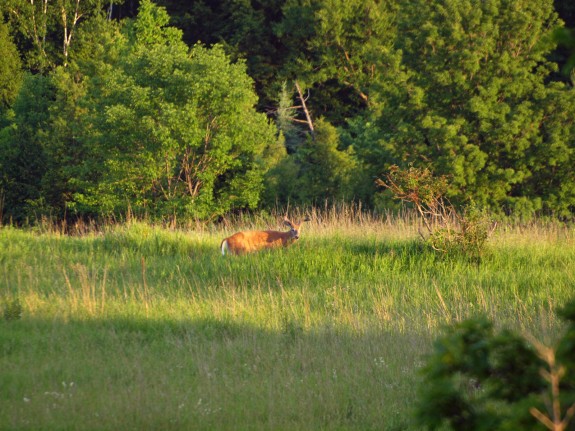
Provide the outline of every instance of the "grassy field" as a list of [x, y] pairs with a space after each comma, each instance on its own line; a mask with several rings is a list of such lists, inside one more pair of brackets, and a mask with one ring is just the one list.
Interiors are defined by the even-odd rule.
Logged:
[[238, 220], [224, 226], [174, 230], [135, 222], [68, 236], [53, 230], [21, 230], [0, 226], [0, 306], [7, 310], [16, 300], [21, 306], [21, 317], [0, 314], [0, 430], [393, 430], [416, 429], [412, 419], [419, 380], [418, 372], [443, 326], [482, 312], [499, 325], [529, 332], [550, 343], [562, 330], [555, 310], [575, 294], [575, 232], [572, 227], [548, 226], [500, 227], [489, 242], [485, 256], [479, 264], [455, 257], [447, 259], [421, 246], [415, 225], [407, 220], [380, 219], [357, 214], [316, 213], [304, 228], [300, 241], [290, 248], [245, 256], [221, 256], [218, 247], [222, 238], [242, 228], [279, 228], [278, 218]]

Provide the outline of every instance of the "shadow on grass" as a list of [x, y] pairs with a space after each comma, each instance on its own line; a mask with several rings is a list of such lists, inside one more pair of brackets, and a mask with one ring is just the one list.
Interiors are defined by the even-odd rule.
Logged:
[[402, 241], [370, 243], [365, 242], [363, 243], [354, 242], [349, 245], [354, 254], [359, 254], [367, 256], [373, 256], [385, 254], [387, 255], [405, 257], [409, 256], [413, 257], [425, 255], [429, 254], [429, 249], [421, 241], [413, 240], [405, 240], [407, 241]]
[[[265, 429], [408, 429], [420, 358], [431, 347], [427, 334], [398, 334], [374, 329], [359, 334], [330, 326], [307, 332], [297, 321], [287, 319], [277, 331], [259, 328], [251, 324], [216, 319], [154, 320], [130, 318], [72, 321], [24, 318], [17, 321], [0, 322], [0, 346], [11, 346], [0, 350], [2, 392], [0, 396], [6, 408], [0, 414], [0, 420], [16, 429]], [[69, 384], [72, 380], [75, 386], [72, 392]], [[28, 411], [21, 416], [23, 405]]]
[[[391, 343], [397, 346], [405, 344], [413, 344], [428, 338], [428, 333], [423, 334], [416, 331], [403, 333], [386, 330], [376, 327], [359, 332], [332, 324], [326, 324], [310, 330], [305, 328], [300, 321], [286, 316], [281, 321], [281, 327], [275, 330], [260, 327], [248, 323], [216, 318], [164, 319], [137, 317], [90, 318], [82, 319], [45, 319], [25, 316], [17, 320], [0, 319], [0, 341], [21, 339], [18, 345], [38, 345], [45, 344], [40, 340], [50, 340], [51, 343], [64, 344], [73, 339], [74, 334], [85, 338], [84, 342], [93, 337], [98, 340], [102, 334], [111, 333], [130, 339], [135, 343], [171, 339], [185, 339], [191, 342], [195, 340], [211, 342], [228, 342], [240, 339], [267, 338], [275, 341], [298, 340], [316, 342], [321, 341], [331, 345], [337, 339], [342, 345], [368, 342], [372, 340], [383, 341], [393, 339], [399, 343]], [[54, 335], [65, 335], [59, 339]]]

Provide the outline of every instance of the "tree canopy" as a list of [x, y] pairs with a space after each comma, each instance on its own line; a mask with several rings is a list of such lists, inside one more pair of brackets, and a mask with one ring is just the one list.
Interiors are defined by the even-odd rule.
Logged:
[[170, 0], [143, 0], [117, 4], [95, 0], [34, 2], [9, 0], [0, 6], [5, 22], [0, 24], [0, 50], [7, 59], [0, 68], [0, 216], [19, 222], [40, 215], [94, 217], [140, 212], [156, 217], [210, 218], [231, 210], [281, 204], [309, 204], [332, 200], [359, 200], [376, 208], [390, 204], [373, 182], [393, 165], [423, 167], [448, 178], [448, 196], [455, 204], [470, 201], [496, 212], [530, 216], [539, 212], [571, 219], [575, 212], [575, 91], [569, 76], [570, 33], [563, 23], [574, 25], [569, 2], [546, 0], [453, 0], [401, 2], [397, 0], [352, 0], [198, 1], [184, 4]]

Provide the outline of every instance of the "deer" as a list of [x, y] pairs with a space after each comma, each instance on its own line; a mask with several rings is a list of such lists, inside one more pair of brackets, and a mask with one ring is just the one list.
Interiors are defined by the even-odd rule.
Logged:
[[270, 249], [282, 247], [286, 247], [293, 243], [299, 239], [301, 226], [305, 222], [311, 219], [306, 218], [298, 224], [294, 223], [285, 217], [283, 223], [291, 229], [286, 232], [268, 230], [264, 231], [240, 231], [222, 240], [220, 247], [223, 256], [226, 252], [238, 255], [259, 251], [265, 249]]

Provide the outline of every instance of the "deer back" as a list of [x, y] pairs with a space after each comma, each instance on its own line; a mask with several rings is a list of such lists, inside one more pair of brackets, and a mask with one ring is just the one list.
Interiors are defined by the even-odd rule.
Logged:
[[301, 223], [295, 224], [286, 218], [283, 223], [290, 227], [289, 231], [285, 232], [269, 230], [265, 231], [240, 231], [223, 240], [221, 244], [222, 254], [225, 254], [225, 248], [234, 254], [241, 254], [248, 253], [270, 248], [285, 247], [299, 239], [299, 234]]

